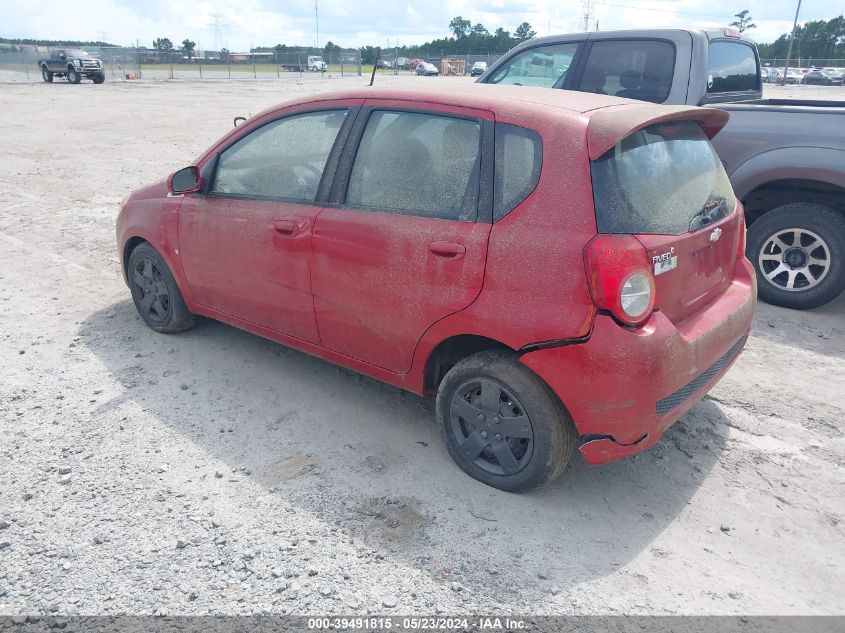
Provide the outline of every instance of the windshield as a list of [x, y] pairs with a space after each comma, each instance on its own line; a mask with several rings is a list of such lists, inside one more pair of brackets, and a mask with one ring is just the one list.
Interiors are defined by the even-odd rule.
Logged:
[[702, 228], [728, 215], [733, 211], [736, 200], [724, 168], [706, 136], [696, 122], [682, 121], [650, 126], [625, 138], [591, 165], [598, 231], [602, 233], [677, 235]]
[[65, 53], [67, 57], [77, 57], [75, 58], [84, 57], [89, 57], [90, 55], [84, 51], [77, 49], [73, 49], [71, 50], [66, 50]]

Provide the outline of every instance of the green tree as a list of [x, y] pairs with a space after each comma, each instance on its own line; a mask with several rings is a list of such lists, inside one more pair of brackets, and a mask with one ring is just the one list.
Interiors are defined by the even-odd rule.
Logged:
[[754, 19], [750, 16], [750, 11], [746, 9], [741, 11], [733, 16], [737, 18], [737, 20], [729, 24], [735, 27], [741, 33], [753, 28], [757, 28], [755, 24], [751, 21]]
[[480, 22], [471, 27], [471, 34], [481, 37], [490, 35], [488, 31]]
[[165, 37], [166, 38], [158, 38], [153, 41], [153, 48], [159, 50], [165, 51], [169, 51], [173, 49], [173, 45], [170, 39]]
[[536, 31], [533, 30], [531, 26], [528, 22], [524, 22], [519, 25], [515, 31], [514, 36], [515, 40], [519, 43], [531, 39], [536, 36]]
[[220, 54], [221, 60], [225, 60], [224, 61], [228, 60], [228, 59], [230, 52], [227, 48], [225, 48], [225, 47], [221, 49]]
[[184, 51], [185, 55], [189, 57], [193, 57], [193, 53], [196, 46], [196, 43], [186, 38], [186, 39], [182, 41], [182, 50]]
[[454, 34], [455, 38], [460, 39], [465, 38], [471, 28], [471, 21], [467, 19], [462, 18], [462, 16], [457, 16], [450, 21], [449, 26], [450, 31]]

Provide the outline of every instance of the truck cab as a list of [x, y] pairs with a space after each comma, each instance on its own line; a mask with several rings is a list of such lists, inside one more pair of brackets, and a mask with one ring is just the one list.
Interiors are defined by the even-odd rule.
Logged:
[[324, 61], [321, 56], [310, 56], [307, 58], [308, 70], [316, 72], [323, 72], [327, 70], [327, 65]]

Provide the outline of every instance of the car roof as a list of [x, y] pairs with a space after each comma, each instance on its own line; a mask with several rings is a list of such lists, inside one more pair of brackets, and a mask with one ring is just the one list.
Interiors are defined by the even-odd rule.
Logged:
[[414, 102], [470, 108], [515, 116], [524, 120], [529, 128], [531, 120], [547, 120], [553, 116], [585, 129], [590, 157], [595, 159], [631, 133], [658, 122], [685, 120], [697, 121], [710, 139], [728, 122], [729, 114], [723, 110], [690, 106], [666, 106], [612, 96], [555, 89], [518, 86], [507, 86], [449, 81], [437, 86], [401, 87], [386, 85], [319, 93], [305, 99], [299, 98], [266, 110], [254, 118], [259, 118], [276, 113], [282, 108], [297, 105], [312, 105], [325, 101], [378, 99]]
[[297, 100], [283, 105], [313, 101], [348, 99], [391, 99], [423, 102], [494, 111], [504, 107], [533, 109], [538, 106], [555, 109], [561, 113], [582, 114], [601, 108], [617, 105], [635, 104], [642, 105], [642, 102], [604, 95], [555, 89], [456, 82], [450, 81], [448, 86], [397, 87], [393, 85], [386, 85], [321, 93], [305, 100]]

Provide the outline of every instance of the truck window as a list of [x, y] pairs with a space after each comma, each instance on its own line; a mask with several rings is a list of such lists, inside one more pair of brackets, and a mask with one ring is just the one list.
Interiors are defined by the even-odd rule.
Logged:
[[643, 39], [645, 40], [620, 40], [596, 41], [590, 47], [585, 68], [576, 88], [579, 91], [610, 95], [658, 103], [665, 101], [671, 89], [675, 62], [675, 50], [672, 44], [665, 41]]
[[717, 41], [710, 44], [709, 53], [707, 90], [708, 94], [725, 92], [752, 91], [759, 90], [758, 79], [758, 65], [756, 56], [752, 47], [742, 43], [727, 41]]
[[529, 48], [519, 53], [501, 67], [487, 79], [486, 83], [552, 88], [561, 88], [578, 47], [580, 43], [565, 43]]

